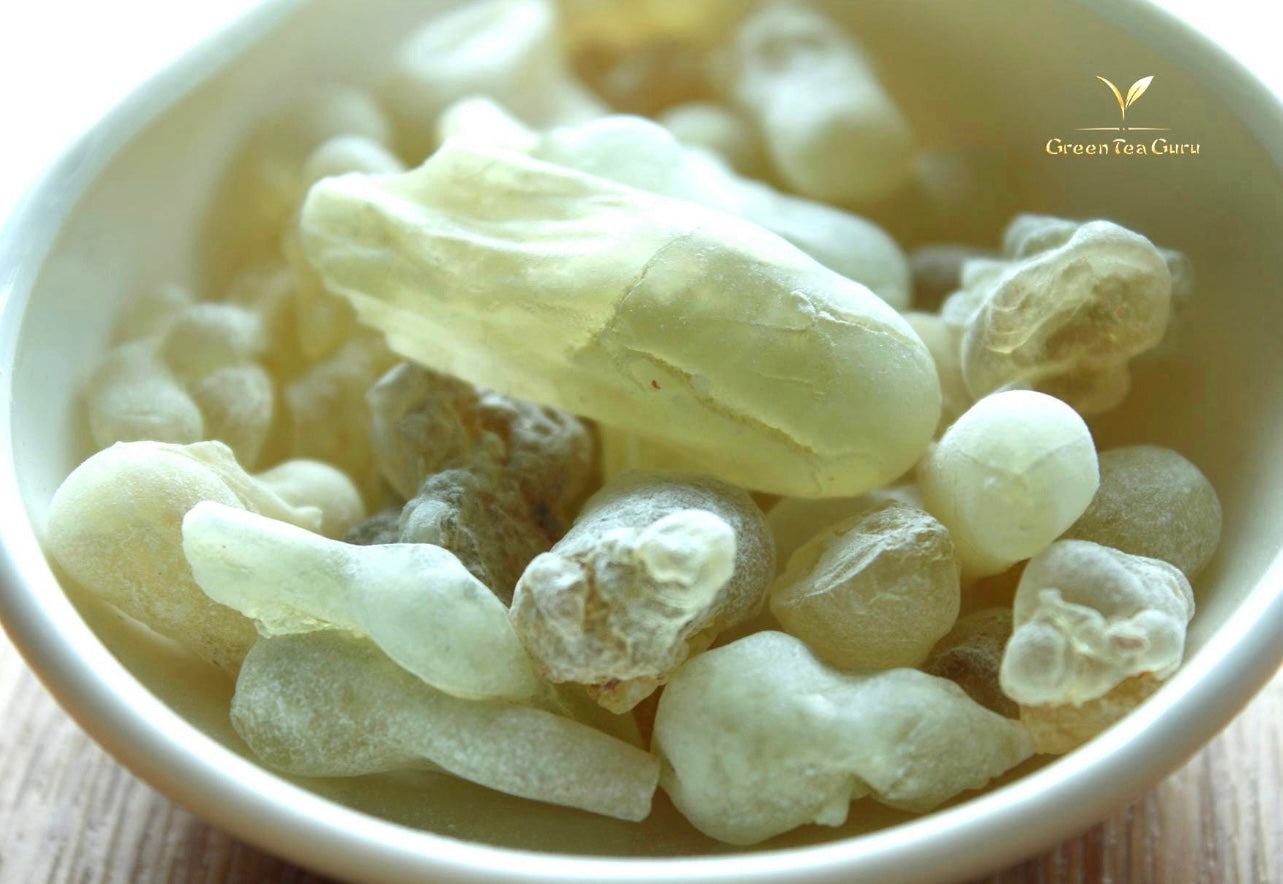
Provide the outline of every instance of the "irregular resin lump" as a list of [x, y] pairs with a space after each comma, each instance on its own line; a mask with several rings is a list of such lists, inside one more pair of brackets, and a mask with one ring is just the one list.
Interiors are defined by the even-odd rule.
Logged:
[[1003, 692], [1023, 706], [1079, 704], [1098, 698], [1129, 677], [1150, 673], [1162, 680], [1174, 672], [1182, 661], [1187, 625], [1194, 614], [1194, 598], [1189, 582], [1179, 569], [1164, 561], [1127, 554], [1089, 541], [1069, 540], [1057, 542], [1029, 561], [1022, 575], [1013, 604], [1014, 631], [1004, 654], [1000, 675]]
[[432, 767], [509, 794], [635, 821], [647, 818], [658, 777], [657, 762], [644, 751], [580, 723], [542, 710], [495, 701], [463, 700], [433, 689], [397, 666], [369, 641], [336, 630], [259, 639], [244, 662], [232, 701], [231, 718], [236, 731], [265, 764], [298, 776], [352, 776], [410, 767]]
[[923, 812], [967, 789], [977, 789], [1031, 755], [1031, 741], [1020, 725], [979, 706], [954, 683], [906, 668], [869, 673], [842, 673], [819, 662], [798, 640], [779, 632], [764, 631], [700, 655], [683, 666], [661, 694], [651, 747], [662, 763], [661, 784], [679, 810], [699, 831], [732, 844], [751, 844], [807, 823], [841, 826], [853, 799], [868, 796], [894, 807]]
[[509, 623], [504, 605], [447, 551], [429, 544], [349, 545], [280, 522], [207, 501], [192, 508], [182, 522], [182, 548], [198, 586], [213, 599], [254, 619], [263, 634], [273, 635], [341, 628], [369, 636], [392, 660], [440, 691], [468, 698], [524, 699], [538, 694], [542, 686]]
[[773, 545], [762, 514], [746, 492], [712, 478], [690, 474], [636, 471], [620, 475], [588, 500], [571, 530], [550, 552], [536, 557], [522, 576], [512, 601], [511, 616], [519, 635], [544, 675], [554, 682], [581, 682], [605, 708], [618, 712], [630, 709], [662, 683], [691, 654], [704, 650], [721, 630], [757, 613], [774, 567]]
[[386, 332], [390, 347], [423, 364], [508, 393], [663, 439], [705, 471], [767, 492], [819, 496], [860, 493], [898, 476], [920, 456], [938, 421], [941, 393], [929, 352], [900, 316], [868, 290], [826, 269], [776, 236], [737, 218], [533, 160], [509, 151], [451, 140], [419, 169], [401, 176], [341, 176], [315, 185], [302, 213], [304, 246], [329, 288], [350, 297], [364, 321]]
[[1147, 238], [1103, 219], [1079, 224], [1053, 219], [1051, 225], [1031, 224], [1025, 215], [1013, 221], [1007, 235], [1008, 261], [977, 259], [964, 264], [962, 288], [947, 301], [942, 312], [961, 332], [961, 366], [967, 387], [974, 397], [1008, 388], [1033, 388], [1058, 396], [1085, 416], [1107, 410], [1121, 402], [1130, 387], [1128, 360], [1158, 344], [1166, 333], [1172, 298], [1172, 278], [1165, 257]]
[[851, 669], [881, 669], [922, 664], [935, 641], [945, 635], [956, 621], [960, 604], [959, 570], [947, 529], [926, 512], [896, 501], [892, 500], [826, 528], [793, 553], [786, 569], [770, 588], [771, 611], [789, 633], [803, 640], [815, 654], [834, 666]]
[[594, 454], [593, 438], [585, 425], [569, 413], [518, 400], [407, 362], [393, 368], [366, 392], [374, 456], [386, 481], [407, 500], [415, 496], [426, 479], [446, 468], [466, 465], [482, 449], [494, 448], [498, 462], [508, 471], [555, 541], [592, 481]]
[[503, 467], [495, 455], [480, 454], [465, 466], [441, 471], [426, 479], [416, 495], [401, 509], [393, 542], [434, 544], [450, 550], [470, 572], [506, 604], [510, 602], [519, 577], [534, 557], [548, 550], [561, 531], [551, 534], [543, 528], [514, 476]]
[[595, 478], [594, 444], [588, 428], [569, 413], [517, 400], [405, 362], [390, 371], [367, 391], [373, 452], [385, 479], [409, 500], [391, 524], [382, 516], [358, 534], [359, 542], [431, 543], [451, 550], [473, 575], [507, 604], [520, 575], [532, 558], [561, 538], [574, 510]]

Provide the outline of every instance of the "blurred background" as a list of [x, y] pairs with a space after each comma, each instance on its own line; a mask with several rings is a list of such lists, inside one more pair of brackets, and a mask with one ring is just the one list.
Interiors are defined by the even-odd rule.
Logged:
[[[159, 69], [209, 33], [237, 17], [260, 0], [200, 0], [191, 3], [168, 0], [40, 0], [41, 2], [0, 2], [0, 220], [5, 219], [23, 191], [58, 152], [149, 75]], [[1277, 92], [1283, 96], [1283, 62], [1274, 28], [1262, 27], [1260, 0], [1156, 0], [1229, 50]]]

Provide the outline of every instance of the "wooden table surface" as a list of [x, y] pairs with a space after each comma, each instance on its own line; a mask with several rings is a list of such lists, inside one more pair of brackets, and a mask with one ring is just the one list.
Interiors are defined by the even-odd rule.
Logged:
[[[317, 882], [325, 879], [253, 848], [207, 825], [146, 786], [112, 760], [66, 717], [0, 632], [0, 884], [38, 884], [42, 882]], [[1283, 671], [1221, 735], [1167, 781], [1086, 833], [986, 880], [996, 882], [1270, 882], [1283, 882], [1283, 677]]]

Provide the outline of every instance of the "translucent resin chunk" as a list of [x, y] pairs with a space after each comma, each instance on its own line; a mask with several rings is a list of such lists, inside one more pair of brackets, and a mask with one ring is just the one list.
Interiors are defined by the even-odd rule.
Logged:
[[1013, 607], [1014, 631], [1006, 649], [1000, 671], [1003, 692], [1022, 706], [1080, 704], [1101, 697], [1127, 678], [1148, 673], [1161, 680], [1172, 674], [1182, 661], [1187, 625], [1194, 614], [1194, 597], [1188, 580], [1177, 568], [1164, 561], [1132, 555], [1087, 541], [1065, 540], [1054, 544], [1028, 562], [1020, 580]]
[[658, 763], [644, 751], [578, 722], [538, 709], [494, 701], [463, 700], [435, 690], [394, 664], [370, 641], [339, 632], [328, 631], [260, 639], [247, 657], [232, 701], [231, 718], [236, 731], [265, 764], [298, 776], [352, 776], [402, 768], [428, 766], [509, 794], [630, 820], [647, 818], [658, 777]]

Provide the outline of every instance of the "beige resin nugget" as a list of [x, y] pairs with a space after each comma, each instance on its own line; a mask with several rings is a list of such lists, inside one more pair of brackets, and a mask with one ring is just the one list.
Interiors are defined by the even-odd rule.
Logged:
[[929, 352], [901, 317], [867, 289], [825, 268], [759, 226], [679, 200], [658, 196], [490, 147], [451, 140], [419, 169], [400, 176], [341, 176], [315, 185], [303, 210], [303, 246], [329, 288], [350, 297], [363, 321], [386, 332], [391, 348], [423, 364], [514, 395], [660, 438], [703, 470], [763, 491], [806, 496], [857, 494], [897, 477], [922, 455], [940, 414], [940, 390]]
[[359, 490], [345, 473], [329, 464], [317, 460], [297, 459], [283, 462], [268, 470], [256, 474], [256, 479], [274, 491], [284, 500], [295, 507], [315, 506], [323, 515], [319, 533], [328, 538], [341, 538], [347, 531], [364, 518], [365, 512]]
[[[181, 444], [212, 438], [229, 444], [242, 464], [253, 468], [266, 441], [275, 410], [276, 396], [272, 379], [260, 363], [269, 343], [261, 316], [250, 309], [233, 304], [203, 302], [172, 310], [153, 336], [130, 339], [111, 350], [90, 379], [85, 395], [90, 427], [96, 445], [102, 448], [119, 441], [153, 440]], [[129, 326], [136, 327], [138, 320], [130, 317]]]
[[350, 86], [331, 84], [319, 87], [286, 107], [263, 107], [264, 122], [251, 133], [232, 160], [210, 206], [206, 227], [202, 240], [202, 264], [215, 288], [221, 289], [243, 266], [279, 259], [279, 244], [309, 182], [303, 179], [305, 160], [319, 145], [339, 135], [356, 135], [384, 145], [390, 142], [391, 127], [378, 102], [365, 91]]
[[910, 311], [903, 314], [904, 318], [924, 342], [933, 357], [942, 389], [942, 411], [938, 432], [943, 433], [972, 404], [973, 399], [965, 384], [961, 370], [958, 336], [942, 317], [935, 313]]
[[113, 344], [119, 344], [136, 339], [154, 337], [164, 332], [173, 319], [196, 302], [193, 294], [182, 286], [170, 284], [135, 292], [127, 298], [121, 307], [113, 331]]
[[671, 132], [676, 139], [685, 146], [699, 148], [712, 152], [740, 174], [757, 178], [763, 177], [765, 159], [758, 133], [747, 119], [728, 105], [710, 101], [692, 101], [670, 107], [657, 116], [657, 121]]
[[1125, 679], [1101, 697], [1078, 704], [1019, 706], [1020, 721], [1034, 741], [1035, 751], [1041, 754], [1064, 754], [1087, 742], [1100, 733], [1117, 723], [1156, 692], [1163, 685], [1163, 680], [1147, 673]]
[[1019, 706], [1002, 692], [999, 680], [999, 672], [1005, 646], [1012, 633], [1012, 610], [1004, 607], [993, 607], [974, 611], [960, 618], [948, 634], [937, 642], [922, 667], [924, 672], [954, 681], [974, 700], [989, 709], [1010, 718], [1020, 716]]
[[308, 360], [316, 360], [332, 352], [355, 330], [355, 320], [350, 305], [343, 299], [329, 294], [303, 255], [299, 240], [297, 209], [308, 188], [322, 178], [352, 172], [387, 174], [404, 171], [404, 164], [383, 145], [366, 137], [348, 134], [334, 137], [321, 144], [307, 158], [302, 168], [298, 202], [281, 238], [281, 252], [292, 274], [297, 347]]
[[787, 565], [794, 552], [823, 530], [857, 514], [862, 514], [882, 504], [894, 500], [919, 508], [923, 505], [916, 485], [909, 483], [889, 486], [856, 497], [836, 498], [795, 498], [785, 497], [778, 500], [767, 510], [767, 521], [775, 542], [778, 566], [781, 570]]
[[372, 453], [365, 392], [397, 361], [378, 335], [359, 329], [327, 357], [313, 364], [285, 385], [282, 397], [287, 418], [287, 442], [290, 456], [324, 461], [342, 469], [357, 485], [366, 499], [374, 504], [382, 495], [382, 481]]

